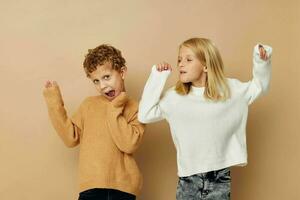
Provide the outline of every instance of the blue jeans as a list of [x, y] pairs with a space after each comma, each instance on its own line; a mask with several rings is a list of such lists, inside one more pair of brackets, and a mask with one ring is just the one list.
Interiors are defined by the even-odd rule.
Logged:
[[209, 172], [196, 174], [191, 176], [183, 177], [179, 177], [176, 195], [176, 200], [230, 200], [231, 180], [230, 171], [229, 167], [224, 169]]
[[111, 189], [107, 189], [93, 188], [95, 189], [91, 189], [81, 192], [79, 195], [79, 199], [77, 200], [134, 200], [137, 198], [132, 194], [131, 194], [117, 190]]

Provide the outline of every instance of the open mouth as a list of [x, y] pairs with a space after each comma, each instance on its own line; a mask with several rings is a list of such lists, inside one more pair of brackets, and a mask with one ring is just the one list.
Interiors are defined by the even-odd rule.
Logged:
[[115, 95], [115, 90], [110, 90], [110, 91], [105, 93], [106, 96], [110, 97], [114, 97]]

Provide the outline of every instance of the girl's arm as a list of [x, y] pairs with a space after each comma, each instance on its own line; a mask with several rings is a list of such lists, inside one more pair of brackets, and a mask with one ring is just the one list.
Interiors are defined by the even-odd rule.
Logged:
[[254, 48], [253, 55], [253, 76], [252, 80], [248, 82], [248, 86], [246, 94], [246, 98], [249, 106], [256, 99], [261, 95], [266, 93], [268, 91], [269, 87], [270, 80], [271, 74], [271, 63], [272, 49], [270, 46], [257, 44]]
[[59, 88], [56, 82], [50, 83], [52, 82], [48, 81], [45, 86], [43, 93], [44, 96], [47, 104], [49, 116], [53, 126], [67, 147], [74, 147], [78, 145], [79, 144], [80, 134], [80, 128], [78, 127], [72, 123], [71, 119], [69, 119], [67, 115]]
[[171, 66], [165, 63], [166, 64], [156, 66], [155, 64], [152, 68], [152, 69], [151, 73], [145, 85], [141, 100], [139, 104], [138, 119], [140, 122], [145, 123], [149, 123], [159, 121], [163, 119], [164, 119], [163, 113], [159, 103], [162, 92], [167, 79], [171, 71]]
[[[119, 150], [127, 154], [131, 154], [138, 148], [141, 143], [143, 137], [145, 125], [141, 124], [137, 119], [137, 112], [138, 106], [136, 102], [128, 101], [127, 97], [125, 92], [122, 92], [117, 98], [112, 101], [108, 108], [107, 113], [107, 124], [110, 130], [110, 135], [111, 133], [112, 138]], [[129, 111], [129, 115], [128, 120], [124, 115], [124, 110], [125, 104]]]

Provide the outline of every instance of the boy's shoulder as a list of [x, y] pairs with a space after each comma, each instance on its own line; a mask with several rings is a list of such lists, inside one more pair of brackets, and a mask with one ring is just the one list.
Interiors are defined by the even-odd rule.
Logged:
[[128, 96], [128, 100], [125, 107], [128, 109], [137, 110], [138, 108], [139, 102], [137, 100], [130, 96]]
[[129, 121], [134, 120], [132, 119], [137, 118], [137, 115], [139, 103], [137, 100], [130, 96], [127, 96], [128, 99], [124, 108], [124, 110], [123, 114], [125, 118]]
[[88, 96], [87, 98], [86, 96], [82, 102], [82, 104], [89, 104], [93, 102], [97, 102], [95, 101], [99, 100], [100, 96]]
[[98, 96], [89, 96], [84, 98], [80, 105], [80, 108], [83, 109], [87, 108], [91, 105], [94, 105], [101, 100], [101, 98], [98, 94]]

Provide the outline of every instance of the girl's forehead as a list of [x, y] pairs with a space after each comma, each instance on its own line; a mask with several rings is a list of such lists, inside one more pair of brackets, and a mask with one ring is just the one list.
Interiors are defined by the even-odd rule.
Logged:
[[179, 50], [179, 56], [184, 56], [182, 57], [187, 56], [195, 56], [194, 52], [188, 47], [182, 46]]

